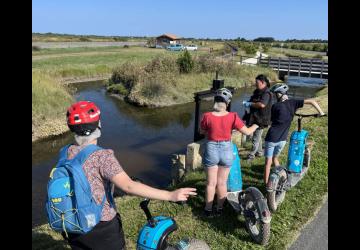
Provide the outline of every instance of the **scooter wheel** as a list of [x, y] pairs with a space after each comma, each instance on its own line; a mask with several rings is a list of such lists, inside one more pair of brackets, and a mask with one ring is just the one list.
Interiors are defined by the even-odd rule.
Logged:
[[[245, 222], [247, 230], [251, 236], [254, 241], [258, 244], [265, 245], [268, 243], [270, 236], [270, 223], [265, 223], [260, 220], [253, 218], [252, 218], [245, 216]], [[252, 211], [256, 213], [259, 213], [255, 205], [255, 198], [250, 194], [252, 193], [249, 193], [245, 195], [245, 205], [246, 209]]]
[[280, 203], [284, 200], [286, 192], [285, 190], [280, 191], [276, 191], [286, 180], [287, 179], [287, 175], [285, 170], [281, 170], [279, 173], [279, 178], [276, 179], [274, 184], [275, 190], [271, 191], [272, 192], [267, 192], [267, 199], [269, 208], [271, 212], [275, 212], [277, 209]]

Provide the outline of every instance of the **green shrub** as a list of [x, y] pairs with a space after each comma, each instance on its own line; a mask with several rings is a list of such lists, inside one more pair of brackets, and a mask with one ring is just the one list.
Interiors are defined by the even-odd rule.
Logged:
[[157, 56], [147, 64], [146, 65], [144, 69], [145, 71], [149, 73], [158, 72], [169, 72], [178, 73], [179, 71], [179, 67], [177, 63], [177, 59], [175, 57], [171, 56]]
[[189, 73], [193, 70], [194, 66], [194, 62], [189, 52], [190, 51], [185, 50], [179, 57], [177, 60], [177, 64], [179, 65], [180, 72], [183, 73]]
[[42, 49], [38, 46], [32, 46], [32, 51], [39, 51]]
[[83, 42], [87, 42], [92, 41], [88, 38], [84, 37], [81, 37], [80, 36], [79, 41]]
[[111, 84], [121, 83], [123, 84], [125, 88], [130, 89], [134, 86], [134, 84], [140, 80], [140, 76], [143, 75], [144, 70], [142, 65], [136, 62], [128, 61], [118, 67], [114, 69], [112, 75], [110, 79]]
[[125, 88], [123, 84], [121, 83], [117, 83], [119, 84], [113, 84], [107, 87], [107, 91], [113, 93], [122, 95], [127, 96], [129, 92], [129, 90]]

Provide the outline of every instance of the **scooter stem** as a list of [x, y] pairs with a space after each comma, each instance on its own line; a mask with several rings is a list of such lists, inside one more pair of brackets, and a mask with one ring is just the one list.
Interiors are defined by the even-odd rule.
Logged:
[[151, 214], [149, 208], [148, 210], [148, 205], [150, 201], [149, 199], [146, 199], [140, 203], [140, 206], [141, 208], [144, 212], [147, 218], [147, 220], [151, 227], [155, 227], [155, 222]]
[[299, 116], [298, 121], [298, 132], [301, 132], [302, 128], [301, 123], [302, 118], [303, 117]]

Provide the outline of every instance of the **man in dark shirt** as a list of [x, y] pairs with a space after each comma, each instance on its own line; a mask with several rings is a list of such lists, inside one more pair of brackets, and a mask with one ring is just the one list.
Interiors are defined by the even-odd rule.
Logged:
[[320, 115], [325, 115], [315, 100], [309, 99], [302, 100], [296, 99], [288, 99], [287, 92], [289, 88], [286, 84], [278, 83], [270, 89], [275, 95], [278, 102], [273, 105], [271, 111], [271, 126], [265, 138], [265, 169], [264, 180], [265, 184], [267, 184], [272, 163], [273, 161], [275, 166], [279, 166], [280, 164], [278, 158], [286, 143], [287, 137], [288, 137], [289, 129], [295, 113], [297, 109], [302, 108], [304, 104], [309, 104], [313, 106], [318, 111]]
[[256, 89], [248, 102], [244, 100], [243, 104], [245, 107], [250, 109], [250, 113], [244, 117], [244, 118], [248, 126], [255, 124], [259, 125], [259, 128], [253, 133], [252, 142], [252, 147], [251, 151], [248, 156], [248, 159], [253, 159], [257, 156], [263, 156], [262, 145], [262, 137], [263, 129], [270, 125], [270, 120], [272, 101], [272, 95], [268, 88], [270, 83], [266, 76], [262, 75], [258, 75], [255, 80]]

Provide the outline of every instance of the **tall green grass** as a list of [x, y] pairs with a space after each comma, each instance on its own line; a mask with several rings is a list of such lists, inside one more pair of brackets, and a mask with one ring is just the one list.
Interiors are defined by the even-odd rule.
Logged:
[[66, 109], [74, 100], [69, 91], [59, 80], [51, 76], [38, 71], [32, 71], [32, 119], [33, 139], [48, 135], [57, 134], [66, 131], [65, 115]]
[[225, 85], [238, 88], [243, 87], [247, 84], [254, 82], [255, 77], [259, 74], [267, 74], [272, 81], [277, 80], [277, 74], [272, 70], [267, 68], [254, 66], [237, 65], [234, 61], [228, 61], [207, 55], [199, 55], [191, 59], [193, 62], [192, 70], [186, 73], [181, 73], [182, 71], [177, 59], [173, 56], [159, 56], [148, 62], [140, 61], [132, 61], [126, 62], [115, 68], [109, 83], [108, 91], [118, 91], [119, 88], [115, 88], [114, 85], [123, 85], [128, 91], [127, 100], [138, 105], [143, 106], [157, 107], [185, 103], [193, 101], [193, 96], [195, 92], [212, 88], [212, 81], [215, 77], [215, 72], [218, 71], [221, 78], [225, 80]]

